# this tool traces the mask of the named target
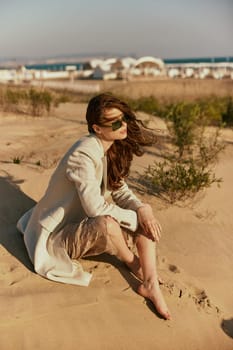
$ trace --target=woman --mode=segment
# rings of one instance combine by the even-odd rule
[[[100,94],[90,100],[87,109],[86,118],[88,126],[89,135],[83,137],[70,148],[61,161],[50,180],[46,193],[42,199],[18,221],[17,227],[24,235],[24,239],[30,258],[34,265],[36,272],[49,279],[61,282],[87,286],[90,281],[91,275],[83,270],[78,260],[83,257],[100,254],[104,252],[115,255],[126,264],[133,273],[143,282],[138,289],[139,294],[151,300],[159,313],[166,319],[170,319],[170,314],[159,287],[156,265],[155,250],[155,245],[159,240],[161,233],[160,225],[154,216],[150,206],[141,202],[129,189],[124,180],[128,175],[133,155],[141,156],[143,153],[142,146],[154,143],[156,137],[138,121],[128,105],[110,94]],[[136,245],[138,256],[128,247],[132,242]],[[111,195],[111,202],[106,200]]]

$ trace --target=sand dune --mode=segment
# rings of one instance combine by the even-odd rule
[[[93,272],[93,280],[88,288],[62,284],[49,281],[35,274],[26,252],[22,237],[15,227],[18,218],[42,196],[54,167],[62,154],[79,136],[86,132],[84,117],[86,105],[68,104],[60,106],[53,116],[40,118],[36,118],[6,114],[0,116],[1,137],[0,142],[0,277],[1,308],[0,325],[0,349],[8,350],[49,349],[96,349],[109,350],[114,349],[199,350],[233,350],[233,274],[233,217],[232,212],[233,202],[232,189],[233,167],[233,131],[226,131],[224,136],[228,143],[216,168],[216,174],[224,179],[220,189],[215,186],[211,187],[193,208],[166,205],[157,198],[138,192],[139,197],[150,202],[163,227],[163,236],[158,247],[158,267],[164,283],[161,287],[173,316],[172,321],[164,321],[156,313],[150,304],[135,292],[138,282],[119,261],[106,255],[83,261],[84,268]],[[132,170],[132,174],[143,169],[152,159],[153,154],[146,154],[143,160],[135,159]],[[13,164],[13,158],[22,158],[21,164]],[[156,120],[156,127],[163,127],[162,121]]]

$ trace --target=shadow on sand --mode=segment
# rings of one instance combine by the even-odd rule
[[[116,268],[127,282],[130,286],[124,290],[131,288],[136,294],[139,286],[142,282],[140,281],[132,274],[130,272],[126,265],[122,262],[115,256],[107,254],[108,253],[104,253],[97,256],[92,256],[84,258],[83,259],[89,261],[87,260],[91,261],[102,262],[110,264]],[[163,318],[157,311],[155,307],[152,302],[148,299],[144,298],[144,302],[151,312],[155,314],[158,318],[163,319]]]
[[[136,292],[138,287],[139,286],[141,282],[135,277],[130,272],[126,265],[117,258],[116,256],[107,254],[108,253],[104,253],[96,256],[90,256],[83,258],[83,260],[90,261],[101,262],[109,264],[113,266],[119,271],[122,276],[128,283],[131,288]]]
[[[34,271],[33,266],[30,261],[24,244],[22,235],[19,232],[16,227],[16,224],[21,215],[34,205],[35,201],[30,198],[22,192],[19,188],[18,184],[23,182],[23,180],[16,180],[12,177],[6,173],[6,176],[0,176],[0,199],[1,197],[0,206],[0,243],[10,254],[14,256],[31,271]]]
[[[229,319],[222,320],[221,325],[221,327],[226,334],[230,337],[233,338],[233,318]]]

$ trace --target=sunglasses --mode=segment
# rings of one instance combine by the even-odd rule
[[[128,123],[130,119],[131,118],[127,115],[123,115],[122,117],[117,120],[113,122],[109,125],[102,124],[101,126],[106,127],[111,127],[113,132],[114,131],[115,131],[121,128],[123,124],[123,122]]]

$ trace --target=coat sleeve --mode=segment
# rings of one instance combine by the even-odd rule
[[[119,189],[112,192],[112,198],[115,203],[121,207],[126,209],[130,209],[136,211],[139,207],[143,206],[143,204],[131,190],[129,189],[127,184],[122,179],[122,185]]]
[[[122,207],[116,203],[108,203],[101,193],[101,186],[103,171],[102,159],[95,159],[82,151],[76,150],[68,159],[66,172],[69,180],[74,182],[82,206],[87,216],[92,217],[106,215],[110,215],[118,221],[120,225],[127,228],[132,231],[136,231],[138,225],[137,214],[133,207],[127,209]],[[97,172],[102,175],[97,177]],[[124,201],[119,199],[119,204]]]

